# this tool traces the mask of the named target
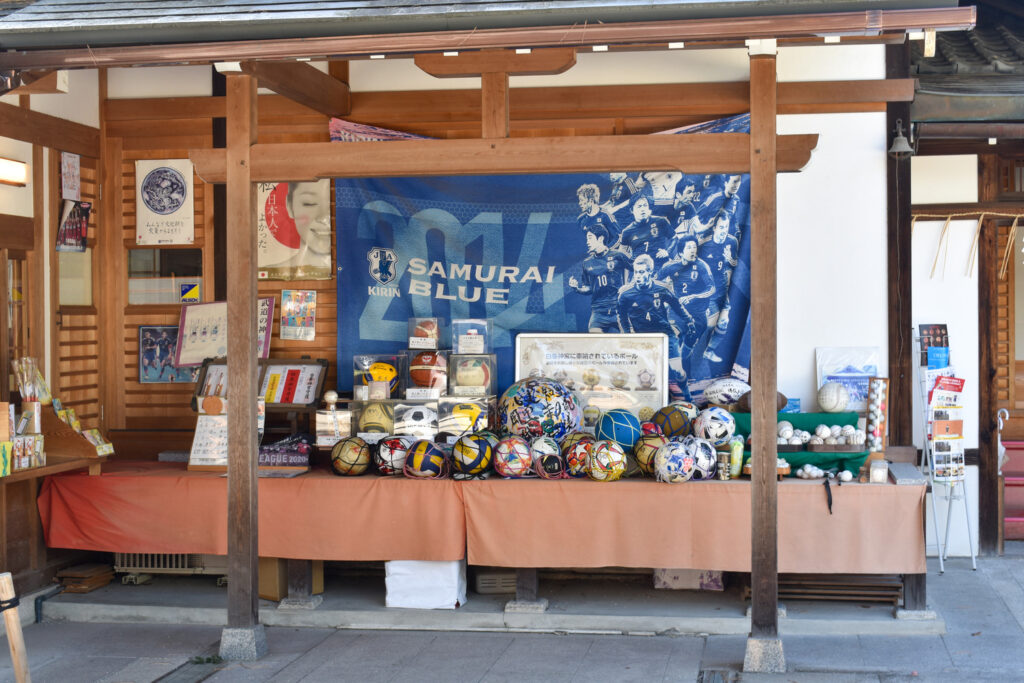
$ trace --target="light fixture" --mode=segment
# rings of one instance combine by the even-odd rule
[[[459,53],[458,51],[446,51],[442,53],[444,57],[456,57],[460,54]]]
[[[828,35],[823,38],[824,44],[840,44],[841,40],[841,36],[835,35]]]
[[[682,40],[677,42],[668,42],[668,49],[672,50],[675,49],[684,49],[685,44]]]
[[[14,160],[4,158],[0,158],[0,183],[14,186],[23,187],[27,185],[28,181],[28,167],[26,163]]]
[[[592,47],[592,51],[595,52],[607,52],[608,50],[608,46],[606,45],[593,45]]]
[[[896,126],[896,133],[888,152],[891,157],[898,159],[906,159],[916,153],[916,149],[911,144],[903,132],[902,119],[897,119]]]
[[[515,54],[520,55],[532,54],[530,53],[532,52],[531,48],[518,48],[515,50]]]
[[[371,59],[385,59],[385,55],[383,54],[372,54],[368,57]]]
[[[996,137],[989,137],[988,140],[988,144],[991,145],[996,145],[998,141]]]

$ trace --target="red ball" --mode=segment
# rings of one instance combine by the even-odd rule
[[[413,331],[413,336],[421,338],[438,339],[439,337],[439,330],[436,321],[430,319],[426,319],[420,321],[415,327]]]
[[[415,386],[424,387],[443,386],[446,379],[447,361],[444,356],[432,351],[426,351],[417,354],[413,357],[410,368],[410,379]]]

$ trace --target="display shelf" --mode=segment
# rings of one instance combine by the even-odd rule
[[[107,456],[97,456],[87,458],[47,453],[47,465],[18,470],[5,477],[0,477],[0,485],[44,477],[73,470],[98,467],[105,461]]]

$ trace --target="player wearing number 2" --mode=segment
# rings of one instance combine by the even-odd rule
[[[591,315],[588,328],[591,333],[602,332],[619,332],[617,309],[619,289],[626,283],[627,274],[631,269],[630,259],[623,252],[609,249],[607,243],[609,237],[607,229],[602,225],[591,225],[586,230],[586,241],[590,255],[582,264],[581,282],[574,277],[570,277],[568,283],[571,288],[582,294],[592,293]]]
[[[620,290],[618,300],[618,314],[620,326],[623,332],[660,332],[668,335],[669,357],[669,385],[673,396],[688,396],[685,371],[683,370],[679,340],[679,332],[671,323],[669,311],[680,321],[686,321],[687,333],[692,335],[695,325],[691,315],[684,310],[668,285],[654,280],[654,260],[649,254],[642,254],[633,261],[634,280]]]
[[[657,273],[657,278],[671,280],[674,292],[681,305],[692,318],[694,325],[684,336],[684,345],[692,349],[708,327],[707,313],[708,305],[716,290],[714,277],[708,264],[698,257],[697,239],[692,236],[681,239],[679,249],[679,257],[663,266]]]

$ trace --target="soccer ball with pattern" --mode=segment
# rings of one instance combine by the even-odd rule
[[[563,385],[547,378],[529,378],[515,383],[506,390],[499,402],[498,411],[498,423],[503,431],[518,436],[526,437],[549,436],[557,441],[562,439],[568,434],[579,429],[582,416],[580,405],[575,394]]]
[[[573,444],[564,452],[566,464],[566,472],[570,478],[582,478],[587,476],[587,461],[596,441],[592,439],[582,439]]]
[[[655,455],[654,464],[656,480],[669,483],[678,483],[688,481],[693,477],[694,463],[693,456],[682,439],[672,439],[659,448]]]
[[[517,436],[510,436],[499,441],[493,457],[494,469],[501,476],[507,478],[516,478],[528,476],[531,471],[532,461],[530,446],[524,439]]]
[[[373,452],[373,459],[380,474],[385,475],[395,475],[402,474],[408,452],[413,440],[405,437],[391,437],[383,440],[377,444],[377,448]]]
[[[717,469],[717,454],[713,445],[705,439],[690,436],[684,439],[684,444],[689,454],[693,459],[693,469],[692,480],[712,479]]]
[[[709,406],[699,414],[694,424],[694,435],[709,441],[715,446],[722,446],[728,443],[735,430],[735,420],[729,412],[719,406]]]
[[[620,478],[626,472],[626,456],[621,446],[616,441],[596,441],[587,457],[587,476],[597,481],[614,481]]]
[[[493,455],[493,450],[491,444],[484,436],[476,434],[470,434],[460,437],[455,443],[452,450],[452,465],[454,470],[463,474],[479,474],[487,470],[491,463]]]

